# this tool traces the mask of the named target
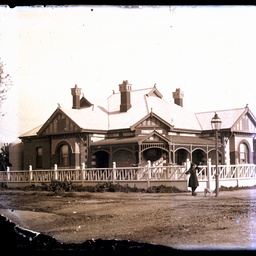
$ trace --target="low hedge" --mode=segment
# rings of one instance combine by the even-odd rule
[[[119,184],[114,184],[111,182],[98,183],[97,185],[93,186],[74,185],[71,181],[64,180],[63,182],[55,180],[52,180],[50,184],[42,183],[40,187],[33,184],[22,189],[25,189],[23,190],[36,191],[49,191],[54,192],[54,194],[58,193],[59,192],[99,192],[103,193],[104,192],[123,192],[127,193],[132,192],[155,193],[177,193],[184,192],[175,187],[167,187],[163,185],[149,187],[148,189],[138,188],[136,186],[132,187],[128,186],[128,184],[123,186]]]

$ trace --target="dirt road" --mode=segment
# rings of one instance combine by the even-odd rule
[[[23,227],[55,237],[58,241],[73,243],[80,243],[93,238],[130,240],[165,245],[176,248],[195,249],[205,248],[248,249],[256,248],[256,190],[245,190],[222,192],[219,197],[204,197],[203,193],[199,193],[195,198],[188,193],[166,194],[132,193],[97,193],[79,192],[65,193],[61,196],[53,196],[48,192],[10,191],[0,191],[0,213],[6,216]]]

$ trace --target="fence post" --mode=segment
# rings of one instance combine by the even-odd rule
[[[240,168],[237,164],[236,170],[237,178],[237,187],[239,187],[239,178],[240,172]]]
[[[137,171],[137,180],[140,180],[142,175],[142,169],[138,168]],[[138,165],[138,167],[139,167],[139,166]]]
[[[33,178],[32,165],[29,165],[29,184],[30,186]]]
[[[208,189],[211,189],[211,182],[212,178],[211,171],[211,158],[209,158],[207,162],[207,183]]]
[[[85,180],[85,163],[82,163],[82,184],[84,184]]]
[[[8,183],[10,180],[10,167],[7,167],[7,175],[6,177],[7,181],[6,179],[7,186],[8,188]]]
[[[113,184],[115,184],[116,178],[116,162],[114,162],[112,163],[113,169]]]
[[[187,159],[186,162],[186,168],[188,171],[191,165],[191,163],[189,159]]]
[[[152,161],[148,160],[148,189],[150,187],[151,173],[151,162]]]
[[[189,159],[187,159],[186,162],[186,171],[188,171],[190,169],[191,165],[191,163]],[[186,180],[186,184],[187,186],[185,187],[189,188],[188,187],[189,180],[187,175],[184,175],[184,179]]]
[[[54,164],[54,179],[57,180],[58,180],[58,175],[57,168],[57,164]]]

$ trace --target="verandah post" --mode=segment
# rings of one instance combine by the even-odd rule
[[[207,185],[208,189],[211,189],[211,181],[212,177],[211,172],[211,158],[209,158],[207,162]]]

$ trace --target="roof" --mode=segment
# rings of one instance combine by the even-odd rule
[[[176,128],[182,129],[201,130],[201,128],[194,114],[175,104],[171,102],[164,99],[163,97],[155,87],[151,88],[132,91],[131,96],[131,103],[132,107],[126,112],[120,114],[120,93],[115,93],[109,97],[109,129],[114,129],[129,128],[148,114],[152,112]]]
[[[175,136],[170,136],[169,139],[174,143],[179,144],[190,144],[207,145],[215,145],[215,141],[210,140],[202,138],[197,137],[183,136],[179,136],[173,135]]]
[[[115,93],[110,96],[107,101],[107,108],[109,115],[109,130],[114,129],[121,129],[128,128],[149,113],[149,110],[147,104],[146,98],[146,94],[149,94],[152,90],[154,88],[146,88],[148,89],[144,89],[131,91],[131,103],[132,107],[126,112],[120,112],[120,93]],[[150,96],[153,97],[155,96]]]
[[[97,141],[91,143],[91,146],[101,146],[108,145],[125,144],[130,144],[139,142],[142,139],[146,137],[147,136],[136,136],[138,137],[123,138],[119,138],[105,139]]]
[[[106,99],[99,102],[91,101],[85,102],[87,107],[79,109],[66,108],[58,107],[74,122],[75,122],[82,131],[86,130],[105,131],[112,130],[129,129],[142,120],[149,114],[153,113],[175,130],[188,130],[198,132],[205,130],[211,130],[211,120],[216,111],[222,121],[222,129],[231,128],[240,117],[247,112],[251,113],[248,108],[244,108],[196,113],[192,113],[170,101],[165,99],[155,86],[153,87],[131,91],[131,103],[132,107],[125,112],[120,112],[120,92],[115,92]],[[44,129],[48,124],[47,120],[44,125],[39,126],[28,132],[19,137],[35,136],[40,129]],[[251,114],[252,118],[256,123],[255,117]],[[55,112],[51,115],[54,116]]]
[[[43,125],[42,123],[42,125],[38,126],[31,130],[25,133],[18,137],[21,138],[26,137],[37,136],[37,132],[40,130]]]
[[[80,128],[84,129],[95,130],[107,130],[108,128],[108,117],[106,112],[105,109],[100,106],[96,104],[97,105],[92,105],[91,107],[79,109],[75,109],[61,108],[62,111],[77,124]]]
[[[216,112],[220,118],[222,122],[221,129],[230,129],[241,116],[245,113],[246,109],[247,108],[239,108],[237,109],[221,110],[217,111],[213,111],[198,113],[195,114],[201,126],[202,130],[210,130],[212,129],[211,124],[211,120]]]
[[[105,139],[94,142],[91,143],[91,146],[101,146],[108,145],[125,144],[129,144],[143,142],[145,139],[153,134],[158,134],[156,135],[162,136],[155,131],[150,134],[151,135],[145,136],[141,136],[126,138],[117,138]],[[208,145],[215,145],[215,142],[211,140],[206,139],[197,137],[183,136],[179,136],[173,135],[175,136],[168,136],[168,139],[170,141],[177,144],[181,143],[182,144],[189,144]],[[167,138],[165,138],[166,139],[167,141]]]
[[[152,109],[152,111],[163,119],[174,126],[174,129],[182,129],[197,130],[201,130],[201,128],[196,117],[194,113],[190,112],[174,103],[166,100],[164,99],[160,99],[156,97],[146,97],[147,104],[149,109]]]

